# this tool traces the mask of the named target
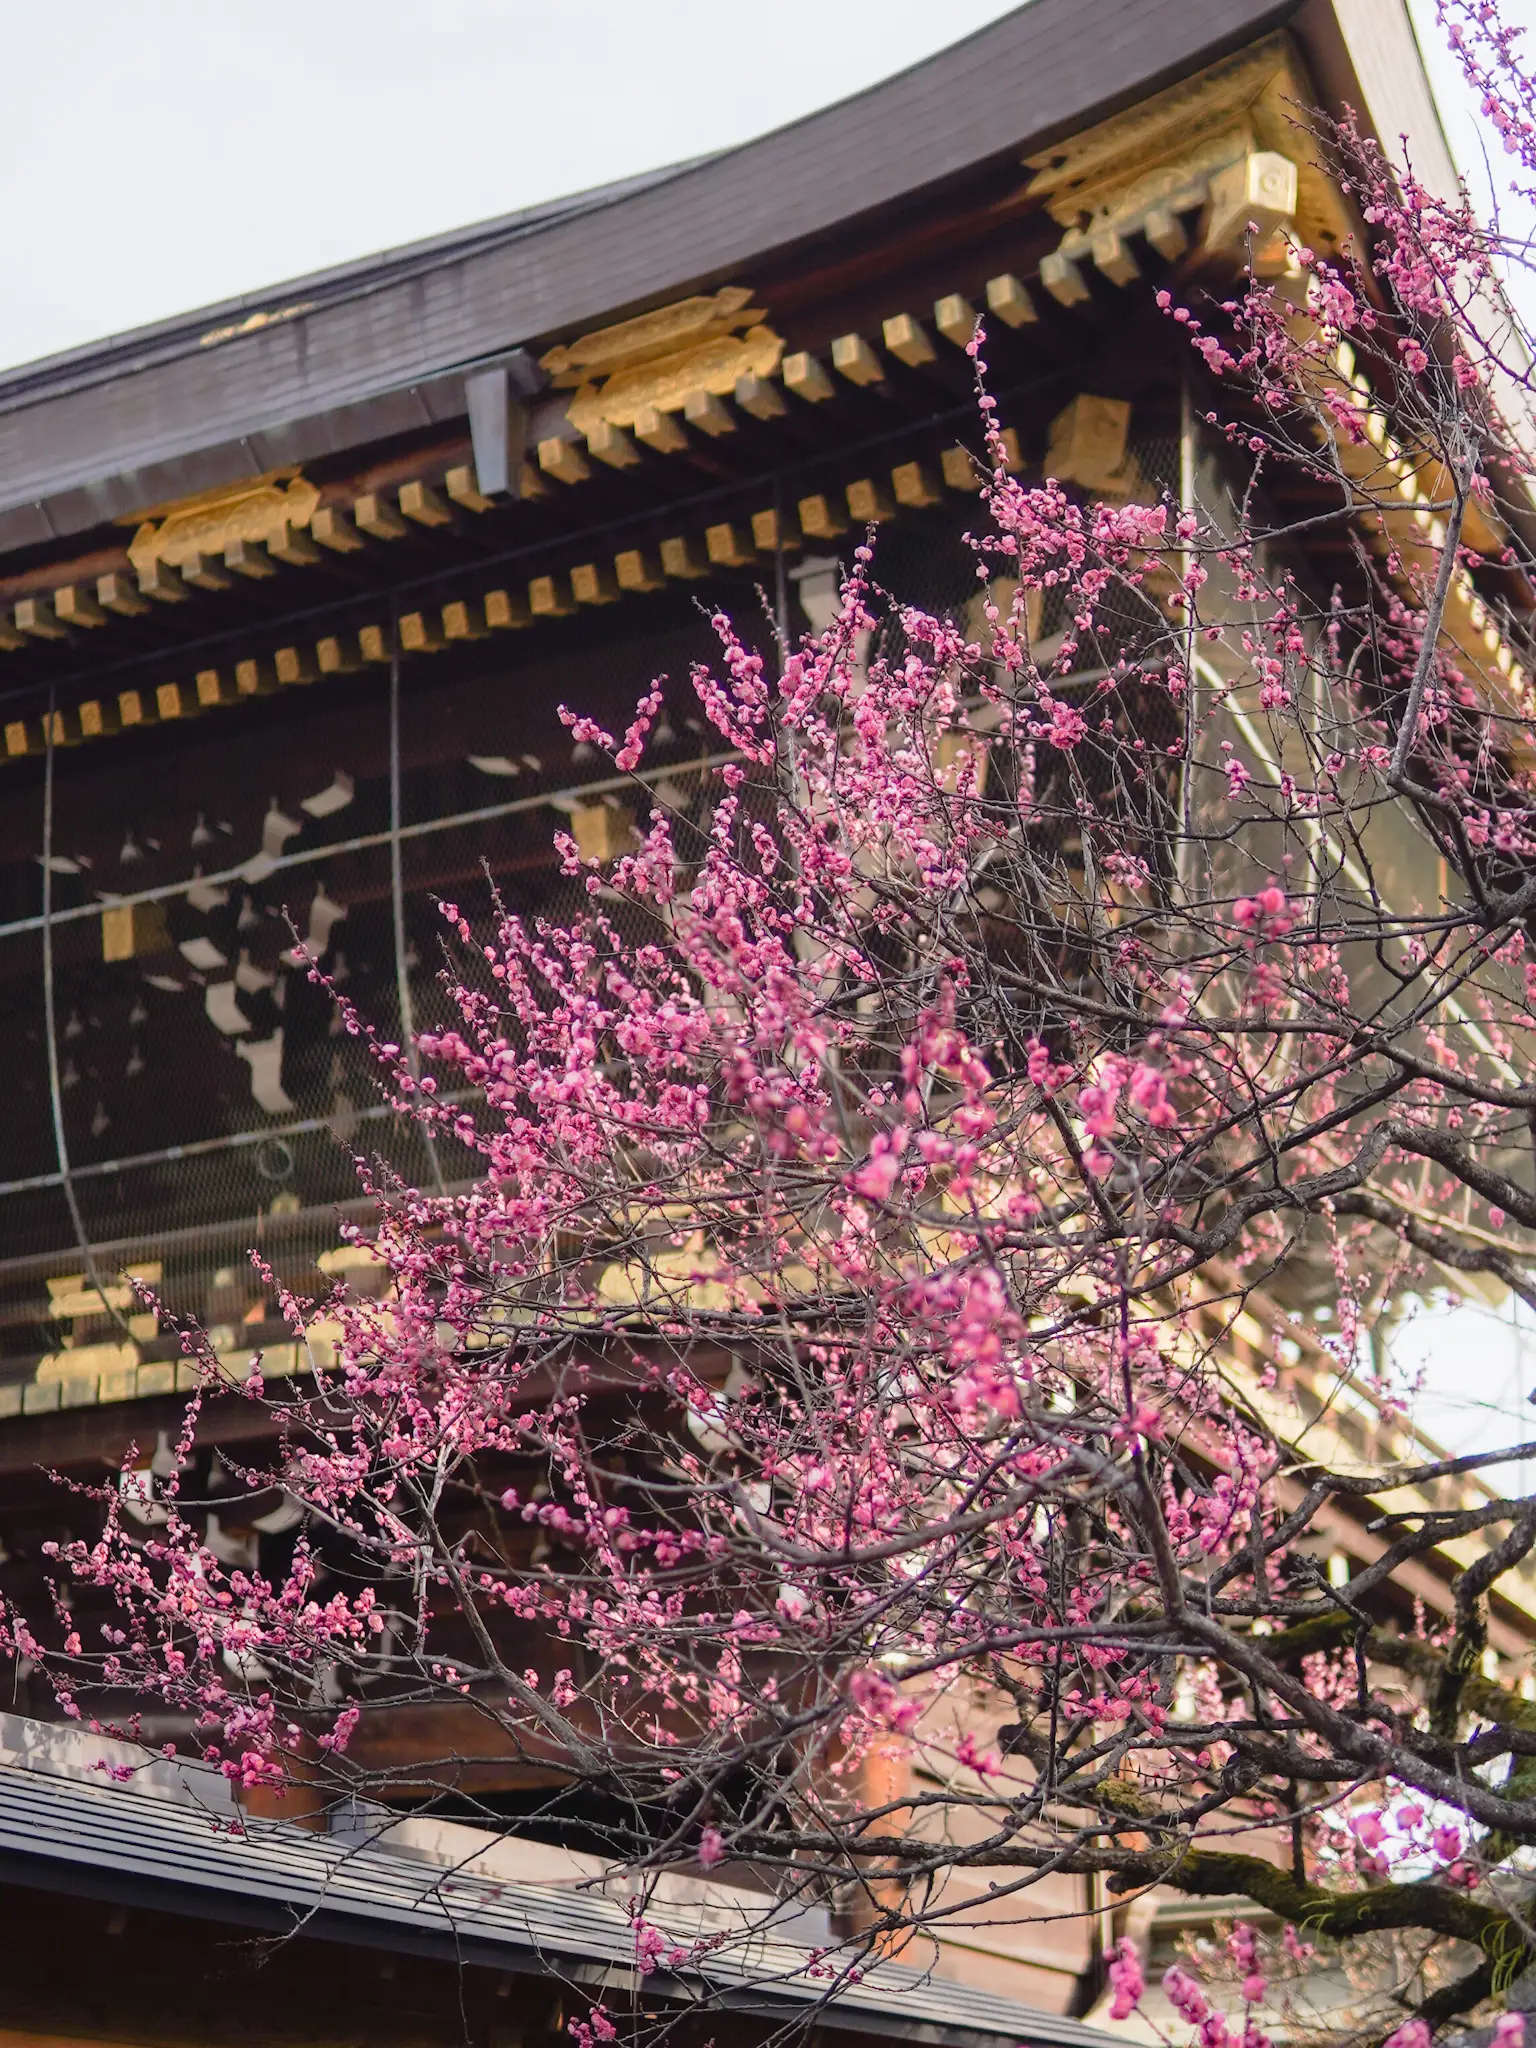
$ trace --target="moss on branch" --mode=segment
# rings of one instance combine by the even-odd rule
[[[1302,1880],[1264,1858],[1233,1852],[1190,1848],[1185,1850],[1136,1852],[1119,1862],[1110,1883],[1117,1892],[1162,1882],[1195,1897],[1246,1896],[1304,1932],[1341,1940],[1376,1932],[1415,1928],[1460,1940],[1480,1950],[1488,1966],[1486,1989],[1477,1996],[1504,1990],[1536,1957],[1536,1949],[1510,1915],[1451,1887],[1425,1883],[1389,1885],[1341,1893]],[[1468,1986],[1485,1975],[1480,1969],[1467,1979]]]

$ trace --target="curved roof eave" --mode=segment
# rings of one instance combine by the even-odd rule
[[[478,1875],[473,1867],[394,1852],[382,1842],[319,1834],[288,1822],[245,1819],[235,1827],[188,1797],[152,1796],[114,1784],[84,1784],[40,1766],[0,1765],[0,1882],[151,1907],[157,1910],[441,1957],[454,1963],[559,1973],[578,1982],[630,1981],[635,1929],[625,1905],[597,1891]],[[811,1973],[822,1953],[769,1928],[649,1981],[652,1989],[784,2021],[813,2014],[821,2025],[925,2044],[925,2048],[997,2048],[998,2041],[1036,2048],[1118,2048],[1114,2035],[1023,2005],[1005,1996],[891,1961],[863,1962],[858,1976],[835,1988]]]
[[[156,501],[463,412],[455,372],[518,345],[603,322],[718,280],[987,163],[1038,148],[1198,69],[1294,15],[1300,0],[1033,0],[965,40],[856,96],[733,149],[336,269],[24,367],[0,379],[0,547],[22,546],[81,531]]]

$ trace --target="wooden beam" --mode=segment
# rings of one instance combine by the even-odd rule
[[[488,630],[480,603],[476,599],[449,601],[442,609],[442,628],[445,641],[454,644],[486,638]]]
[[[405,537],[409,530],[407,524],[381,493],[367,493],[357,499],[353,509],[353,518],[358,529],[373,538],[380,540],[392,540]]]
[[[18,631],[7,614],[0,609],[0,651],[14,651],[28,645],[26,637]]]
[[[1013,328],[1037,322],[1038,316],[1032,297],[1026,286],[1014,274],[1006,273],[988,280],[986,287],[986,299],[989,311]]]
[[[65,628],[59,623],[50,600],[40,596],[21,598],[15,605],[13,616],[15,627],[23,634],[31,638],[51,640],[60,640],[66,637]]]
[[[56,709],[50,714],[44,713],[43,728],[45,743],[50,739],[55,748],[71,747],[80,743],[83,737],[76,712],[72,709]]]
[[[1202,250],[1240,260],[1246,255],[1250,239],[1258,249],[1292,221],[1299,201],[1299,175],[1296,163],[1274,151],[1258,151],[1211,176],[1210,199],[1201,237]]]
[[[449,499],[463,509],[479,514],[492,510],[495,501],[479,489],[477,474],[472,464],[456,466],[448,470],[445,480],[445,488]]]
[[[355,652],[358,663],[365,666],[387,664],[389,659],[389,642],[387,629],[379,625],[365,625],[352,634],[341,636],[344,651],[349,658]]]
[[[658,564],[643,550],[633,549],[620,552],[614,559],[615,578],[620,589],[632,593],[646,593],[662,588],[666,579]]]
[[[119,693],[117,701],[120,725],[124,729],[149,725],[156,722],[155,700],[149,693],[134,689],[128,689]]]
[[[1095,265],[1103,276],[1116,285],[1123,287],[1139,279],[1141,271],[1133,253],[1118,229],[1107,225],[1094,230],[1090,238],[1090,247]]]
[[[268,554],[274,559],[290,566],[311,566],[322,560],[319,548],[309,534],[285,521],[268,536],[266,544]]]
[[[90,628],[103,627],[107,622],[106,615],[93,592],[85,585],[71,584],[54,591],[53,604],[56,617],[67,627]]]
[[[781,391],[771,380],[747,373],[738,380],[734,390],[735,403],[752,417],[764,421],[783,416],[787,411]]]
[[[861,388],[884,380],[885,370],[877,353],[859,333],[849,333],[835,338],[831,345],[833,367],[849,381]]]
[[[235,538],[225,549],[224,560],[226,567],[234,573],[256,581],[268,579],[276,574],[275,566],[261,541]]]
[[[1168,261],[1175,261],[1186,252],[1189,246],[1189,238],[1177,215],[1166,207],[1154,207],[1147,213],[1143,222],[1143,231],[1149,244]]]
[[[795,545],[798,537],[794,532],[790,521],[781,515],[776,508],[766,508],[751,515],[751,529],[755,548],[764,553],[776,553]]]
[[[958,347],[967,347],[974,336],[977,318],[975,310],[962,294],[954,293],[939,299],[934,305],[934,324],[938,333]]]
[[[89,739],[111,735],[120,730],[120,721],[116,702],[112,700],[100,700],[92,699],[80,704],[79,711],[80,726],[83,738]]]
[[[357,654],[349,643],[349,639],[342,636],[326,636],[317,643],[316,650],[317,665],[321,676],[328,676],[353,672],[361,665]]]
[[[943,482],[948,488],[970,492],[979,491],[991,477],[990,461],[985,446],[975,452],[959,444],[943,450],[940,460]],[[1009,473],[1017,472],[1022,467],[1022,452],[1016,429],[1010,427],[1000,430],[999,437],[1003,447],[1004,465]]]
[[[96,588],[97,601],[105,610],[123,617],[141,616],[151,609],[137,582],[123,571],[106,572],[98,578]]]
[[[979,464],[968,449],[959,444],[944,450],[941,456],[941,470],[944,482],[950,489],[978,493],[986,480],[986,469]]]
[[[579,605],[600,606],[616,601],[619,593],[611,573],[605,565],[593,562],[574,565],[569,573],[572,593]]]
[[[104,962],[116,962],[170,951],[171,943],[164,905],[159,903],[105,905],[102,912],[102,958]]]
[[[203,669],[196,674],[194,686],[199,703],[205,708],[214,708],[234,701],[238,693],[232,675],[226,676],[216,669]]]
[[[156,687],[155,705],[158,718],[164,722],[195,716],[200,709],[195,692],[190,686],[177,682],[165,682]]]
[[[273,665],[279,685],[309,684],[317,678],[317,668],[314,660],[306,648],[290,646],[275,650]]]
[[[921,323],[908,314],[902,313],[886,319],[883,325],[883,339],[887,351],[909,367],[917,367],[935,361],[936,353],[932,343]]]
[[[520,496],[516,479],[528,441],[528,410],[513,390],[508,365],[502,361],[474,371],[465,377],[464,390],[469,422],[474,492],[492,498]]]
[[[640,460],[640,455],[631,437],[622,428],[607,420],[597,420],[587,436],[587,451],[596,459],[617,470],[636,466]]]
[[[572,486],[589,479],[591,472],[585,458],[573,444],[558,437],[550,437],[538,444],[538,458],[540,470],[562,483]]]
[[[525,598],[505,589],[495,589],[485,593],[483,604],[487,626],[494,631],[520,629],[531,624],[531,614]]]
[[[748,539],[736,525],[730,522],[721,522],[706,528],[705,539],[706,553],[710,562],[716,565],[734,568],[745,566],[755,558],[755,551]]]
[[[694,580],[707,574],[707,566],[698,559],[693,542],[685,536],[670,536],[660,542],[660,557],[663,570],[670,579]]]
[[[453,514],[450,508],[430,485],[420,481],[410,481],[400,486],[399,505],[401,513],[413,522],[431,528],[439,528],[453,524]]]
[[[17,759],[43,750],[41,740],[32,722],[27,720],[10,720],[4,724],[4,746],[7,759]]]
[[[921,509],[939,502],[942,494],[934,481],[921,463],[914,461],[893,468],[891,475],[893,493],[897,504],[910,508]]]
[[[1087,302],[1091,296],[1090,290],[1076,262],[1058,249],[1047,253],[1042,259],[1040,271],[1041,285],[1061,304],[1069,308]]]
[[[889,494],[876,479],[868,478],[854,481],[847,486],[846,495],[850,516],[855,523],[865,525],[886,520],[893,516],[894,509]]]
[[[413,655],[439,651],[445,644],[440,624],[423,612],[411,612],[400,617],[398,626],[400,646],[403,652]]]
[[[1075,482],[1089,489],[1103,488],[1120,470],[1126,458],[1131,411],[1129,402],[1080,392],[1050,423],[1046,461],[1047,472],[1061,480]]]
[[[187,557],[180,566],[180,573],[185,582],[196,588],[212,592],[230,589],[232,580],[230,574],[210,556],[199,553]]]
[[[800,352],[786,358],[782,364],[781,373],[785,389],[809,403],[821,403],[833,397],[834,386],[825,369],[816,357],[807,352]]]
[[[673,413],[661,411],[653,406],[644,406],[636,412],[633,431],[636,439],[655,452],[665,454],[681,452],[689,446],[687,434]]]
[[[138,587],[142,596],[161,602],[174,603],[184,601],[189,597],[190,592],[178,569],[169,564],[156,561],[145,565],[138,573]]]
[[[847,532],[847,521],[834,511],[832,504],[825,494],[813,494],[800,500],[797,507],[798,521],[803,534],[815,539],[830,539]]]
[[[571,831],[581,858],[605,863],[618,859],[633,848],[636,842],[633,815],[627,808],[610,803],[578,804],[570,814]]]
[[[235,671],[237,696],[248,697],[269,694],[277,688],[276,676],[270,662],[247,658],[236,663]]]
[[[363,548],[365,543],[345,513],[337,506],[318,508],[312,516],[309,529],[311,538],[321,546],[339,553],[355,552]]]
[[[684,417],[688,424],[712,438],[717,438],[735,431],[736,423],[728,408],[717,395],[697,388],[687,394],[684,404]]]
[[[367,1759],[362,1767],[377,1774],[398,1767],[405,1792],[419,1787],[421,1758],[475,1757],[478,1762],[447,1765],[444,1774],[458,1790],[560,1785],[567,1779],[558,1769],[529,1762],[521,1745],[466,1700],[460,1705],[387,1705],[365,1711],[347,1753]],[[498,2048],[513,2048],[514,2036],[537,2044],[544,2032],[530,2014],[526,2027],[497,2028]],[[17,1466],[31,1474],[52,1451],[51,1444],[35,1452],[28,1437],[28,1463]],[[36,2048],[79,2048],[75,2042],[39,2040]],[[103,2042],[99,2048],[124,2048],[120,2042]],[[411,2038],[433,2039],[418,2030]],[[14,2048],[1,2038],[0,2048]],[[506,1761],[494,1761],[500,1751]],[[514,2010],[513,2020],[524,2017]]]
[[[535,618],[558,618],[572,615],[576,607],[559,580],[553,574],[532,579],[529,585],[529,608]]]

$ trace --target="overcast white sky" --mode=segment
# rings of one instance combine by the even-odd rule
[[[525,0],[266,0],[260,8],[193,0],[52,0],[47,6],[10,0],[4,15],[6,110],[0,129],[0,201],[8,225],[5,291],[0,296],[0,366],[21,362],[316,268],[739,141],[863,88],[1010,11],[997,0],[879,0],[872,6],[833,6],[826,0],[775,0],[771,9],[724,9],[708,0],[592,0],[561,9]],[[1403,1338],[1402,1353],[1427,1367],[1421,1420],[1460,1447],[1536,1423],[1525,1396],[1536,1374],[1536,1337],[1483,1310],[1425,1319]],[[1486,190],[1484,131],[1437,36],[1432,0],[1409,0],[1455,152],[1476,190]],[[1505,19],[1536,23],[1536,0],[1505,0]]]
[[[260,8],[189,0],[54,0],[47,6],[13,0],[5,10],[7,106],[0,132],[0,196],[9,225],[7,287],[0,299],[0,365],[13,364],[326,265],[739,141],[860,89],[1011,11],[997,0],[876,0],[872,7],[776,0],[771,9],[723,9],[713,0],[595,0],[563,10],[525,0],[266,0]],[[1433,0],[1411,0],[1470,171],[1481,154],[1433,28]],[[1509,18],[1536,15],[1536,0],[1515,0]]]
[[[558,8],[529,0],[267,0],[259,7],[188,0],[10,1],[4,10],[6,109],[0,128],[0,196],[11,231],[0,313],[0,365],[12,364],[326,265],[740,141],[877,81],[1010,11],[993,0],[874,0],[873,7],[781,0],[766,8],[722,8],[716,0],[593,0]]]

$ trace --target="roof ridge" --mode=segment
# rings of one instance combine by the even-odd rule
[[[283,320],[391,287],[446,263],[483,253],[619,202],[714,159],[704,156],[660,167],[407,242],[364,253],[323,269],[293,276],[0,370],[0,409],[7,409],[19,399],[52,397],[254,332]]]
[[[69,1873],[53,1881],[69,1889],[174,1887],[185,1910],[185,1892],[202,1890],[215,1917],[227,1899],[302,1916],[323,1912],[421,1934],[437,1930],[455,1957],[477,1943],[547,1957],[562,1953],[611,1967],[633,1966],[633,1924],[617,1899],[524,1881],[461,1877],[371,1842],[359,1845],[282,1820],[243,1815],[234,1827],[190,1806],[145,1797],[124,1786],[93,1785],[0,1762],[0,1867],[22,1865],[30,1883],[50,1864]],[[744,1939],[744,1953],[722,1948],[679,1972],[708,1982],[719,1996],[807,2004],[828,1998],[827,2020],[858,2026],[877,2013],[894,2031],[1001,2036],[1050,2048],[1116,2048],[1114,2035],[911,1965],[850,1957],[848,1981],[837,1986],[838,1962],[816,1950],[769,1932]],[[806,1966],[813,1961],[831,1974],[811,1980]]]

